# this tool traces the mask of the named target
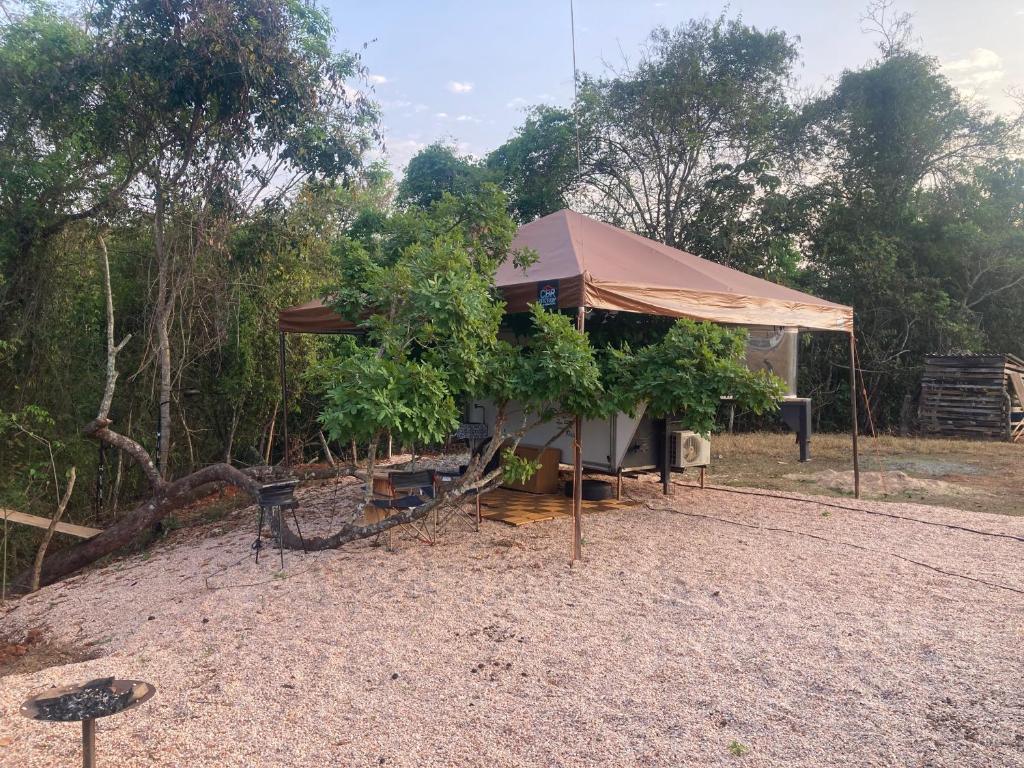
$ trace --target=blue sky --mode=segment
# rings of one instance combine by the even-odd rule
[[[398,172],[418,149],[438,139],[451,139],[464,152],[482,156],[508,138],[522,119],[524,106],[538,103],[569,104],[572,93],[569,0],[471,1],[462,0],[350,2],[328,0],[340,48],[358,49],[367,42],[364,58],[374,81],[375,98],[382,104],[389,161]],[[939,58],[952,82],[996,109],[1008,110],[1012,103],[1006,91],[1024,83],[1024,0],[979,0],[966,4],[959,0],[901,2],[900,9],[914,14],[915,33],[923,50]],[[801,88],[821,89],[846,68],[857,68],[875,54],[873,38],[861,32],[859,20],[866,3],[799,0],[778,3],[734,0],[727,11],[758,27],[778,27],[800,38],[801,61],[796,71]],[[636,56],[647,34],[657,25],[674,26],[691,18],[716,15],[724,9],[722,3],[693,0],[575,0],[577,57],[580,70],[594,72]]]

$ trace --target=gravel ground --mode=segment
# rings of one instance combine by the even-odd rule
[[[677,488],[671,501],[658,496],[654,481],[626,481],[634,507],[585,517],[585,564],[568,568],[569,520],[512,528],[488,522],[481,533],[452,533],[433,548],[404,540],[395,553],[364,543],[317,555],[287,554],[285,575],[275,574],[276,552],[255,564],[247,557],[253,513],[200,530],[179,531],[149,556],[118,561],[26,598],[1,620],[8,632],[43,625],[60,640],[90,645],[102,658],[4,678],[0,687],[0,765],[24,768],[78,763],[78,727],[27,721],[16,714],[21,700],[44,687],[109,675],[150,680],[157,696],[136,710],[99,721],[100,765],[137,766],[729,766],[1024,766],[1024,665],[1021,661],[1024,541],[826,506],[723,491]],[[906,504],[848,502],[859,508],[1024,537],[1024,520]],[[320,487],[302,495],[304,530],[329,527],[333,489]]]

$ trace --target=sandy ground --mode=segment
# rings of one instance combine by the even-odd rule
[[[252,563],[250,517],[196,531],[181,531],[150,555],[117,562],[26,598],[1,620],[7,632],[42,625],[67,642],[88,643],[100,659],[5,677],[0,684],[0,765],[22,768],[78,764],[79,732],[75,725],[36,723],[17,716],[19,702],[42,687],[112,674],[155,682],[157,696],[138,709],[99,722],[100,765],[135,766],[903,766],[1024,766],[1024,664],[1021,660],[1024,593],[941,573],[910,561],[1024,591],[1024,541],[781,499],[679,488],[668,511],[653,482],[627,481],[627,493],[649,504],[585,517],[585,564],[568,568],[568,519],[514,529],[488,522],[481,533],[452,533],[433,548],[406,540],[395,553],[363,543],[322,555],[287,554],[286,574],[275,574],[277,556]],[[1024,537],[1024,520],[923,506],[850,501],[852,506]],[[303,496],[306,529],[316,528],[314,505],[332,499],[322,488]]]

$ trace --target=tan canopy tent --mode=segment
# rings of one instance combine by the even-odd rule
[[[510,312],[525,311],[530,303],[539,301],[557,307],[613,310],[734,324],[797,327],[812,330],[853,331],[852,309],[735,270],[565,209],[520,227],[512,248],[531,248],[540,258],[524,272],[507,261],[499,270],[496,281]],[[279,331],[294,333],[339,333],[353,328],[318,299],[279,312]]]
[[[520,227],[512,249],[532,248],[539,257],[525,272],[508,261],[500,268],[495,279],[510,312],[526,311],[529,304],[538,302],[549,308],[577,309],[577,328],[583,331],[586,310],[596,309],[695,319],[727,324],[797,327],[808,330],[838,331],[850,334],[850,368],[853,415],[853,458],[856,493],[859,497],[853,321],[853,309],[747,274],[565,209]],[[317,299],[279,312],[282,370],[284,374],[284,333],[345,333],[356,329]],[[573,560],[578,559],[580,544],[580,497],[582,470],[578,437],[574,447],[576,476],[574,506],[575,514]]]
[[[523,311],[543,293],[556,299],[559,308],[601,309],[747,325],[786,326],[820,330],[851,331],[853,319],[852,309],[735,270],[565,209],[521,227],[512,248],[532,248],[540,257],[524,274],[509,261],[500,268],[496,279],[511,312]]]

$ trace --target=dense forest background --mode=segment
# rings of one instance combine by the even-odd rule
[[[0,504],[49,516],[74,465],[80,478],[68,514],[74,520],[107,524],[139,489],[121,459],[79,435],[102,397],[108,339],[103,258],[108,258],[122,373],[111,414],[119,429],[157,455],[163,475],[177,475],[221,459],[245,466],[281,458],[281,418],[288,418],[295,457],[318,452],[316,420],[322,405],[302,376],[328,339],[293,337],[288,344],[294,396],[283,416],[278,387],[277,310],[322,294],[338,274],[345,236],[365,236],[386,211],[435,204],[445,193],[470,198],[499,188],[515,221],[522,222],[568,207],[739,269],[854,306],[865,387],[875,422],[881,429],[898,428],[905,395],[916,396],[924,354],[952,350],[1024,352],[1024,170],[1021,115],[994,115],[952,88],[933,59],[914,45],[906,16],[878,25],[879,55],[812,96],[795,90],[798,42],[781,29],[759,30],[727,15],[654,30],[637,61],[614,71],[580,73],[575,105],[533,107],[510,140],[483,158],[460,157],[451,144],[433,144],[413,158],[399,181],[373,156],[382,144],[377,113],[359,54],[334,52],[332,21],[306,0],[101,0],[74,11],[40,2],[5,4],[0,24],[0,483]],[[814,399],[817,429],[849,427],[846,339],[818,333],[802,339],[800,393]],[[5,542],[17,555],[37,538],[28,533]]]

